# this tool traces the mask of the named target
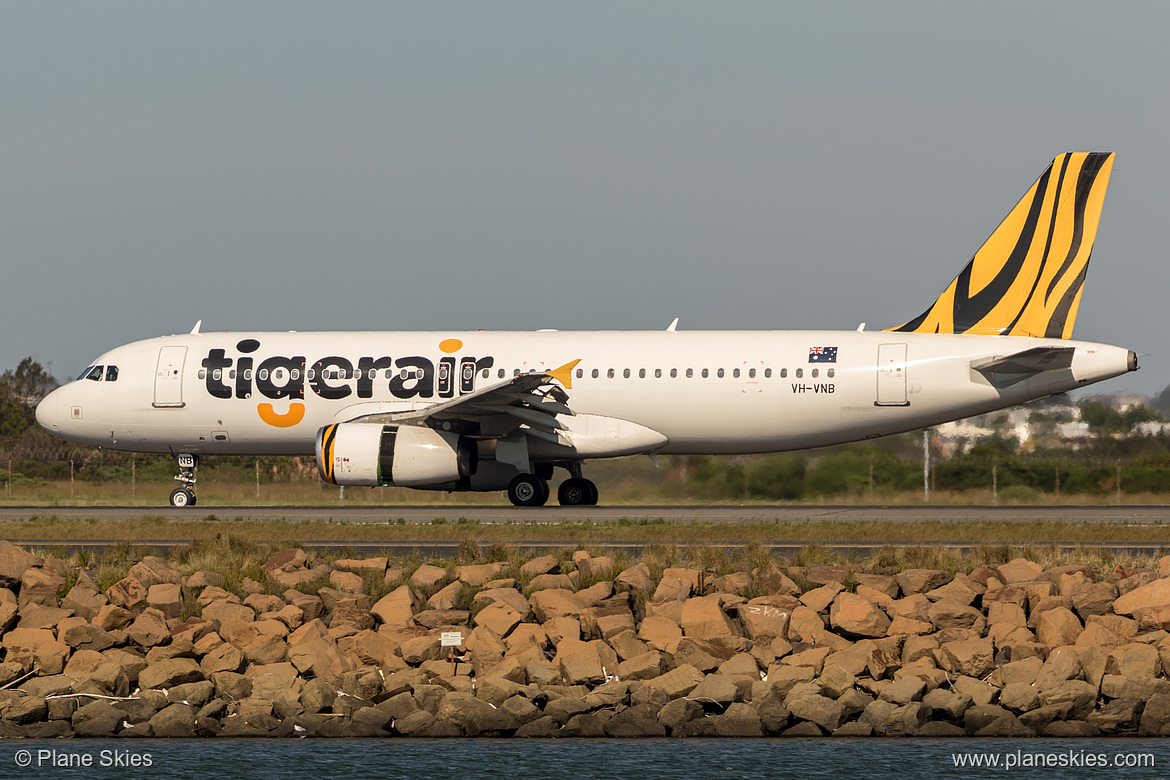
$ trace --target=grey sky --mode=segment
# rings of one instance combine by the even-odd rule
[[[0,256],[4,282],[0,370],[32,353],[65,379],[107,348],[136,339],[188,330],[200,318],[205,330],[663,328],[677,315],[682,328],[877,328],[898,325],[927,308],[1057,152],[1110,149],[1119,153],[1074,336],[1152,353],[1139,373],[1097,387],[1153,392],[1170,382],[1163,325],[1170,275],[1162,249],[1166,210],[1170,7],[1154,4],[1026,3],[282,3],[6,3],[0,6]]]

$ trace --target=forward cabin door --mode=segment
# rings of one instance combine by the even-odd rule
[[[182,390],[183,369],[187,350],[186,346],[165,346],[160,349],[156,370],[155,378],[154,407],[172,408],[184,406]]]
[[[906,373],[907,345],[903,343],[879,344],[877,363],[877,396],[875,406],[908,406]]]

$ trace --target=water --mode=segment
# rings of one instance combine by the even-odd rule
[[[435,778],[615,779],[700,778],[851,778],[896,777],[900,780],[942,780],[1010,776],[1111,779],[1170,778],[1170,740],[1147,739],[1089,740],[896,739],[620,740],[370,740],[13,740],[0,743],[0,778],[202,778],[300,778],[304,777]],[[956,767],[957,756],[999,758],[1000,768]],[[1102,759],[1105,767],[1088,766]]]

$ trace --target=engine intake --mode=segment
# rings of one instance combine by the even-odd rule
[[[413,426],[386,426],[369,423],[351,422],[327,426],[319,430],[316,439],[316,456],[318,468],[324,480],[333,484],[355,486],[386,486],[425,487],[459,482],[475,474],[478,463],[478,448],[475,440],[458,434]]]

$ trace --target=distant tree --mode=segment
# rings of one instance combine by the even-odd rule
[[[1151,402],[1151,406],[1158,411],[1165,413],[1170,413],[1170,385],[1167,385],[1154,396]]]
[[[15,370],[9,370],[0,375],[0,438],[10,438],[17,437],[35,426],[35,414],[36,404],[58,385],[55,379],[47,372],[43,366],[31,357],[26,357]]]

